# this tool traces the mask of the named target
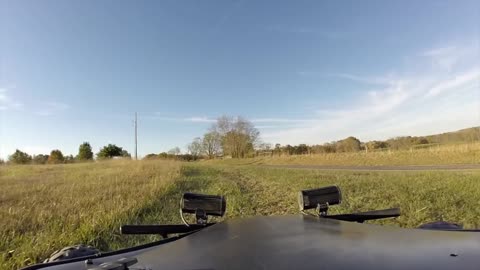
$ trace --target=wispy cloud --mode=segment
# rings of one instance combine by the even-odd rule
[[[216,121],[216,119],[215,118],[211,118],[204,116],[199,116],[183,117],[179,117],[165,116],[163,113],[157,112],[152,118],[156,120],[164,121],[177,122],[182,122],[201,123],[212,123]]]
[[[384,74],[321,73],[313,71],[298,72],[299,76],[329,77],[343,81],[358,83],[363,89],[367,86],[368,90],[356,92],[347,106],[317,110],[312,110],[309,118],[280,117],[250,118],[256,127],[262,130],[262,137],[266,142],[289,144],[307,143],[312,144],[341,139],[351,135],[358,136],[361,140],[380,139],[403,135],[422,135],[480,125],[480,63],[470,60],[480,58],[479,50],[472,50],[470,46],[455,46],[439,47],[417,53],[412,68],[403,68]],[[216,119],[203,116],[183,117],[159,117],[164,120],[198,123],[215,123]],[[448,67],[441,64],[429,66],[434,56],[439,64],[442,57],[454,59]],[[418,66],[422,66],[422,70],[418,71]]]
[[[299,123],[291,122],[294,124],[285,124],[283,123],[279,124],[265,125],[261,125],[255,124],[255,128],[262,130],[271,130],[275,129],[280,130],[288,128],[298,128],[305,127],[309,126],[303,123]],[[293,118],[292,120],[294,121]]]
[[[9,89],[7,88],[0,88],[0,111],[13,110],[19,110],[23,108],[23,104],[17,101],[9,95]]]
[[[480,124],[480,64],[474,61],[467,61],[472,58],[476,59],[480,56],[478,50],[472,50],[459,46],[445,46],[418,53],[424,57],[417,57],[418,63],[431,61],[431,56],[440,58],[447,55],[453,59],[451,66],[438,68],[433,66],[421,72],[412,72],[412,70],[397,70],[395,74],[361,76],[354,74],[324,74],[312,72],[298,73],[302,76],[330,76],[335,78],[371,85],[373,89],[354,96],[347,107],[322,110],[314,112],[314,116],[300,127],[286,128],[263,132],[263,137],[266,141],[284,143],[320,143],[343,138],[351,135],[358,136],[363,140],[386,138],[401,135],[419,135],[458,129]]]
[[[474,68],[468,71],[456,74],[450,78],[444,80],[439,82],[435,86],[428,90],[426,97],[433,97],[438,95],[446,91],[450,90],[454,90],[460,87],[471,84],[475,84],[479,85],[480,81],[480,68]],[[477,90],[480,91],[480,89]]]
[[[40,104],[40,109],[39,109],[34,113],[40,116],[50,116],[64,111],[70,108],[71,107],[67,104],[59,102],[45,102],[47,103]]]
[[[478,54],[479,47],[473,45],[469,46],[459,46],[449,45],[447,46],[441,46],[430,49],[424,51],[419,54],[420,56],[425,57],[430,61],[431,65],[434,69],[440,69],[444,70],[451,71],[453,67],[463,60],[465,60],[465,57],[474,54]]]
[[[391,75],[379,77],[367,76],[362,76],[344,73],[329,73],[327,74],[323,74],[323,76],[340,78],[362,83],[376,85],[390,85],[398,82],[397,81],[392,75]]]
[[[26,105],[14,98],[11,94],[12,90],[16,87],[5,88],[7,87],[0,88],[0,111],[23,111],[27,108],[32,108],[27,113],[33,113],[40,116],[49,116],[66,110],[70,108],[70,106],[64,103],[51,101],[52,102],[47,102],[29,103]]]
[[[255,118],[249,119],[257,128],[268,129],[278,128],[297,127],[302,126],[305,124],[312,123],[318,121],[315,119],[310,119],[288,118]],[[152,119],[163,121],[176,122],[204,123],[215,123],[218,119],[204,116],[178,117],[166,116],[161,113],[155,113],[155,116],[152,117]]]
[[[191,117],[187,118],[183,118],[182,120],[184,121],[198,123],[211,123],[216,121],[216,119],[214,119],[206,117]]]
[[[314,119],[298,119],[280,118],[255,118],[251,120],[251,122],[256,123],[304,123],[313,122],[316,120]]]
[[[438,56],[442,56],[451,54],[455,52],[456,48],[457,47],[451,46],[446,46],[444,47],[440,47],[429,49],[420,53],[420,55],[427,56],[434,56],[434,57]]]

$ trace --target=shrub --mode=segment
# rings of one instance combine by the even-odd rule
[[[28,154],[17,149],[16,150],[13,154],[9,156],[9,162],[15,164],[27,164],[31,163],[33,157]]]
[[[48,158],[48,163],[51,164],[59,164],[64,162],[64,157],[61,151],[57,149],[53,150],[52,150]]]

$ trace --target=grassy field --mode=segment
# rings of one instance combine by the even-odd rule
[[[480,143],[467,143],[463,144],[438,145],[422,149],[382,151],[371,151],[367,153],[363,151],[354,153],[333,153],[308,155],[260,157],[244,160],[245,163],[252,163],[276,165],[286,164],[307,165],[345,165],[358,166],[401,165],[434,165],[457,164],[480,164]]]
[[[7,166],[0,169],[0,249],[1,255],[0,259],[2,269],[16,268],[33,263],[45,258],[56,249],[69,244],[78,243],[88,243],[103,249],[114,249],[137,243],[135,239],[123,238],[118,234],[118,226],[138,220],[147,222],[157,220],[164,222],[170,221],[169,215],[173,215],[173,209],[151,208],[171,205],[169,194],[177,194],[173,182],[181,175],[181,164],[176,162],[106,162],[108,163],[41,166]],[[5,253],[14,249],[12,258]],[[164,217],[160,214],[169,212]]]
[[[118,234],[118,227],[123,224],[179,223],[178,202],[183,192],[190,191],[227,195],[227,219],[232,218],[259,215],[278,215],[298,212],[296,201],[296,192],[301,189],[337,184],[342,188],[344,200],[341,206],[332,208],[331,213],[340,213],[394,207],[402,207],[402,216],[397,219],[384,220],[377,223],[406,227],[415,227],[423,223],[435,220],[457,221],[467,228],[480,228],[480,208],[477,201],[480,196],[480,171],[442,172],[354,172],[283,169],[258,167],[252,165],[236,166],[222,165],[204,162],[188,163],[161,161],[115,161],[101,163],[41,166],[4,166],[0,168],[0,252],[0,268],[13,269],[40,261],[57,249],[70,244],[82,243],[91,244],[104,251],[117,249],[158,239],[154,236],[126,236]]]

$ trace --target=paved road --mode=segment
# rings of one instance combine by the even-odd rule
[[[390,166],[392,165],[384,166],[346,166],[324,165],[261,165],[262,167],[279,168],[306,169],[329,170],[335,170],[358,171],[419,171],[442,170],[480,170],[480,164],[455,164],[451,165],[408,165]]]

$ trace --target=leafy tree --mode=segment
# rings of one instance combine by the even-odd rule
[[[316,145],[309,147],[311,148],[311,152],[316,154],[325,153],[335,153],[336,151],[336,142],[331,142],[333,143],[326,143],[322,145]]]
[[[356,138],[351,136],[343,140],[338,141],[336,144],[337,153],[338,152],[356,152],[360,150],[361,148],[361,142]]]
[[[113,144],[108,144],[108,145],[101,148],[99,152],[96,154],[98,159],[107,159],[115,157],[130,157],[130,154],[125,150],[121,147],[119,147]]]
[[[74,163],[75,161],[75,157],[72,155],[67,155],[69,156],[65,156],[64,161],[66,163]]]
[[[305,144],[301,144],[297,146],[296,145],[294,150],[295,154],[300,155],[308,154],[309,150],[308,146]]]
[[[417,137],[416,139],[415,137],[414,144],[428,144],[429,142],[427,138],[423,137]]]
[[[365,143],[365,146],[367,150],[368,151],[377,149],[381,149],[388,148],[388,144],[384,141],[372,141]]]
[[[407,149],[411,147],[412,143],[412,137],[410,136],[406,136],[408,137],[397,137],[390,139],[386,141],[390,148],[393,149],[397,150],[400,149]]]
[[[127,158],[131,158],[131,154],[127,151],[126,150],[122,150],[121,153],[121,157]]]
[[[27,164],[31,162],[32,161],[32,157],[28,154],[17,149],[16,150],[13,154],[9,156],[9,162],[15,164]]]
[[[76,156],[77,160],[82,161],[93,160],[93,153],[91,145],[87,142],[83,142],[79,147],[78,155]]]
[[[48,158],[48,163],[51,164],[59,164],[64,162],[64,157],[61,151],[57,149],[53,150],[52,150]]]
[[[168,153],[164,152],[163,152],[159,154],[158,157],[163,159],[167,159],[169,155]]]
[[[188,151],[192,156],[196,157],[200,156],[204,152],[203,147],[202,139],[198,137],[197,136],[187,147]]]
[[[46,155],[41,154],[33,156],[33,163],[36,164],[46,164],[48,161],[49,155]]]
[[[284,149],[285,152],[289,155],[293,155],[295,151],[293,150],[296,149],[292,146],[288,144],[287,144]]]
[[[153,153],[149,154],[148,154],[142,159],[147,160],[155,159],[159,158],[159,155],[157,155]]]
[[[282,154],[281,153],[281,144],[277,143],[275,144],[274,153],[276,153],[278,155]]]

